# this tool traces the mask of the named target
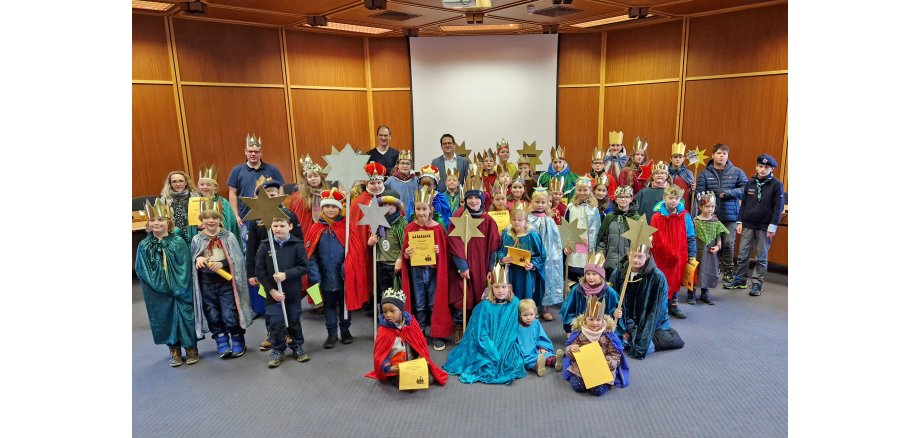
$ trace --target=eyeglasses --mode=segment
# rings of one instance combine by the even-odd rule
[[[259,154],[263,152],[260,150],[246,150],[246,153],[249,154]]]

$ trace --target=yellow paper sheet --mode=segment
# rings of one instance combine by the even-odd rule
[[[207,199],[203,197],[190,197],[188,203],[188,225],[193,226],[197,226],[201,224],[199,216],[201,211],[200,209],[202,200]]]
[[[511,264],[514,264],[523,267],[531,261],[531,252],[523,249],[506,246],[508,253],[507,253],[511,258]]]
[[[436,264],[436,256],[434,250],[434,236],[432,231],[417,231],[408,233],[409,237],[408,245],[414,250],[410,260],[411,266],[428,266]]]
[[[497,228],[500,233],[507,228],[510,224],[510,218],[509,213],[506,209],[501,211],[492,211],[488,212],[489,216],[496,222]]]
[[[699,264],[698,260],[690,260],[685,267],[683,276],[682,281],[682,285],[689,289],[694,289],[696,269]]]
[[[424,358],[420,358],[413,360],[404,362],[399,365],[399,390],[406,390],[427,389],[429,385],[428,365]]]
[[[581,346],[579,352],[573,354],[585,383],[586,390],[606,383],[613,382],[614,378],[601,349],[599,342],[596,341],[591,343]]]
[[[307,289],[307,292],[313,301],[314,305],[322,304],[322,297],[319,286],[319,283],[317,283]]]
[[[264,287],[260,282],[259,287],[258,293],[262,298],[266,298],[267,294],[267,292],[265,291]]]

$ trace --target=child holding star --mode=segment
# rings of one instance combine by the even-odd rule
[[[403,205],[396,191],[388,188],[383,193],[380,199],[380,205],[387,208],[386,219],[390,227],[380,226],[378,230],[372,230],[368,243],[376,246],[376,274],[377,298],[379,303],[382,292],[393,285],[396,274],[401,270],[403,261],[401,256],[404,233],[407,223],[403,213]]]
[[[346,302],[349,310],[356,310],[363,307],[367,316],[372,316],[371,302],[372,287],[368,284],[373,275],[374,261],[372,256],[371,245],[369,241],[371,232],[367,226],[357,226],[364,215],[359,205],[368,205],[372,202],[376,203],[385,189],[386,168],[382,164],[371,161],[365,165],[365,171],[367,178],[364,188],[350,204],[350,235],[357,234],[362,245],[349,248],[348,254],[349,272],[356,274],[347,276],[346,280]]]

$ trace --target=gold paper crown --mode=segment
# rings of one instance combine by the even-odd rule
[[[565,159],[565,153],[564,148],[560,145],[555,146],[557,147],[552,147],[550,151],[551,155],[551,160],[555,161],[557,159]]]
[[[477,177],[481,176],[481,172],[480,165],[478,162],[471,162],[468,169],[468,176],[477,176]]]
[[[491,188],[491,192],[493,195],[497,194],[506,194],[508,190],[508,187],[500,181],[498,180],[497,179]]]
[[[465,180],[463,184],[464,191],[484,191],[484,183],[482,177],[474,174],[473,172],[470,172]]]
[[[681,155],[685,155],[686,149],[686,145],[682,142],[672,143],[671,154],[672,156],[677,154]]]
[[[202,212],[210,210],[219,211],[219,203],[217,203],[213,197],[207,197],[201,199],[200,206],[200,211]]]
[[[496,157],[496,153],[490,148],[487,148],[484,153],[483,158],[490,157],[494,159]]]
[[[587,298],[586,306],[584,314],[586,318],[591,318],[598,319],[603,318],[605,311],[605,303],[603,299],[599,299],[597,295],[592,295]]]
[[[551,192],[562,191],[564,186],[562,177],[553,178],[551,177],[549,181],[549,183],[548,187]]]
[[[623,186],[618,186],[615,190],[614,195],[615,197],[626,196],[633,197],[634,193],[632,187],[628,185],[621,185]]]
[[[600,148],[595,148],[592,153],[592,161],[598,160],[603,161],[605,160],[606,151],[604,149]]]
[[[474,155],[475,163],[482,163],[483,159],[481,153],[477,152]]]
[[[608,133],[609,137],[609,144],[621,144],[623,143],[624,133],[621,131],[611,131]]]
[[[430,190],[427,186],[421,186],[415,193],[413,203],[424,203],[430,206],[433,202],[434,192]]]
[[[491,284],[508,284],[508,272],[505,268],[503,264],[499,262],[494,265],[491,271]]]
[[[394,290],[393,288],[389,288],[382,293],[381,299],[391,298],[395,299],[404,303],[406,301],[406,297],[405,293],[401,290]]]
[[[715,192],[710,191],[706,191],[697,195],[698,206],[704,206],[712,204],[715,204],[716,198]]]
[[[322,168],[317,164],[313,162],[309,154],[305,154],[299,161],[301,166],[302,172],[304,175],[308,172],[322,173]]]
[[[607,174],[605,173],[601,173],[601,174],[593,178],[594,187],[598,186],[599,185],[607,186],[609,182],[609,179]]]
[[[170,209],[160,198],[156,198],[155,202],[151,204],[148,199],[145,204],[145,210],[148,220],[157,217],[171,219],[172,215]]]
[[[209,166],[202,166],[199,171],[199,180],[204,179],[209,179],[217,181],[217,167],[214,163]]]
[[[250,133],[251,134],[247,134],[246,140],[246,146],[244,147],[249,147],[251,146],[261,148],[262,146],[260,137],[257,138],[255,135]]]
[[[527,157],[523,155],[520,155],[519,158],[516,163],[519,167],[522,164],[526,164],[530,165],[531,163],[530,158]]]
[[[668,165],[662,161],[659,161],[658,163],[653,166],[651,174],[653,175],[660,172],[668,173]]]
[[[587,258],[586,264],[590,264],[598,266],[602,268],[606,260],[605,256],[603,251],[594,251],[588,253]]]
[[[450,168],[445,171],[445,178],[448,177],[453,176],[458,178],[459,180],[460,175],[459,170],[456,168]]]
[[[506,148],[510,149],[509,145],[506,139],[503,138],[501,141],[496,143],[496,152],[501,150],[502,148]]]
[[[272,180],[272,177],[267,177],[263,175],[259,175],[261,176],[256,180],[256,190],[265,183]]]
[[[514,201],[513,205],[512,212],[517,211],[521,211],[527,213],[527,206],[525,202],[518,200],[519,201]]]
[[[407,149],[408,150],[404,150],[400,151],[398,159],[399,161],[405,160],[412,161],[412,151]]]
[[[592,185],[593,179],[586,175],[584,176],[580,176],[577,180],[575,185],[576,187],[581,186],[587,186],[589,189],[593,187]]]
[[[645,152],[648,146],[648,141],[644,140],[637,136],[635,143],[634,153],[636,151],[641,151]]]

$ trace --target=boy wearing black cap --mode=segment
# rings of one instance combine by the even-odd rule
[[[767,255],[781,217],[784,206],[784,185],[773,177],[773,171],[777,164],[775,159],[767,154],[762,154],[757,157],[756,172],[746,185],[736,228],[737,234],[741,234],[741,241],[737,264],[737,272],[732,282],[722,285],[728,289],[746,289],[749,269],[749,261],[752,249],[756,247],[756,261],[752,276],[751,296],[761,296],[763,281],[763,276],[767,268]]]

